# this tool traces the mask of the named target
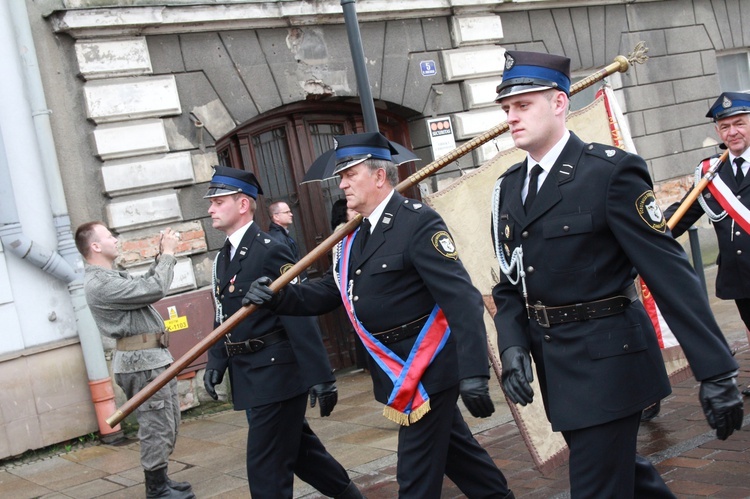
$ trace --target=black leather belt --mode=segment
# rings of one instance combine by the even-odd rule
[[[403,325],[382,332],[374,333],[373,336],[384,345],[387,345],[393,343],[418,335],[422,329],[427,320],[430,315],[425,315],[425,316]]]
[[[540,326],[547,328],[551,325],[577,321],[582,321],[615,315],[623,312],[630,304],[639,298],[634,283],[619,295],[590,302],[564,306],[548,307],[539,302],[534,305],[527,307],[529,317],[536,320]]]
[[[289,339],[284,329],[280,329],[260,337],[251,339],[241,342],[226,342],[225,345],[227,353],[230,356],[251,353],[255,353],[266,347]]]

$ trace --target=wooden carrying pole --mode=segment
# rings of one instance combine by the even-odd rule
[[[161,388],[238,324],[258,308],[251,304],[240,309],[178,359],[149,384],[127,401],[105,421],[111,426],[116,425]],[[403,192],[447,165],[508,130],[509,126],[507,122],[503,122],[459,147],[447,153],[410,176],[396,186],[396,190]],[[275,293],[288,284],[318,259],[327,254],[334,246],[359,225],[362,219],[361,215],[357,215],[302,258],[290,269],[274,281],[269,287]],[[631,64],[645,62],[647,49],[643,42],[639,42],[632,53],[627,57],[619,55],[610,64],[571,86],[570,95],[575,94],[614,73],[627,71]]]
[[[717,174],[719,165],[726,161],[728,156],[728,150],[726,150],[703,176],[699,182],[690,192],[675,212],[670,218],[667,223],[667,224],[671,231],[681,219],[689,208],[696,200],[700,194],[714,177]]]

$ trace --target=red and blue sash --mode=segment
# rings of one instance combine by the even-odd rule
[[[436,305],[419,334],[406,362],[395,354],[368,332],[357,318],[347,285],[348,281],[349,261],[352,244],[359,229],[339,243],[334,269],[338,268],[339,272],[334,273],[346,311],[354,328],[368,352],[383,371],[389,376],[394,386],[383,412],[385,417],[399,424],[406,426],[419,420],[430,410],[429,397],[420,381],[425,371],[444,346],[450,335],[450,329],[442,310]]]
[[[717,201],[735,222],[745,230],[745,232],[750,233],[750,210],[733,194],[731,190],[717,174],[710,183],[708,183],[707,187]],[[705,174],[710,167],[710,162],[707,158],[701,165],[702,173]]]

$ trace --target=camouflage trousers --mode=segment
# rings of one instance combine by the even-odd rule
[[[140,444],[141,466],[148,471],[158,470],[167,466],[169,457],[173,451],[181,418],[177,387],[177,380],[174,378],[136,409],[135,414],[139,425],[138,436]],[[130,373],[121,373],[115,374],[115,381],[123,390],[129,400],[169,366],[158,368]]]

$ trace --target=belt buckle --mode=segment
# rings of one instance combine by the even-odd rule
[[[540,303],[532,305],[533,311],[534,309],[535,318],[539,325],[544,328],[549,328],[550,326],[549,320],[546,309],[546,306]]]
[[[225,348],[229,357],[242,353],[241,350],[236,343],[227,342],[226,344],[225,342]]]

